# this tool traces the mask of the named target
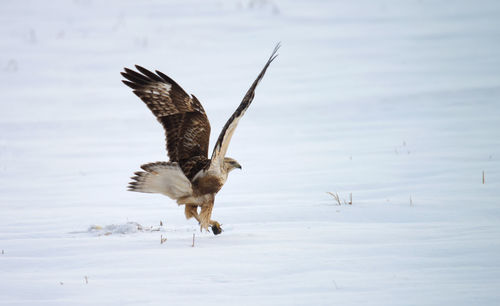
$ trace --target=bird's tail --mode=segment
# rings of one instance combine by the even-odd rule
[[[133,181],[129,182],[128,189],[130,191],[149,193],[158,193],[163,194],[175,200],[179,198],[188,196],[192,194],[192,186],[189,180],[185,175],[182,170],[176,162],[156,162],[142,165],[141,167],[144,171],[135,172],[135,176],[131,177]]]

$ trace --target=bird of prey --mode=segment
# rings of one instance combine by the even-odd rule
[[[208,155],[210,130],[210,124],[204,109],[198,99],[193,95],[188,94],[172,79],[158,70],[154,73],[136,64],[137,71],[125,68],[121,75],[127,80],[122,80],[124,84],[132,88],[134,93],[144,102],[164,128],[166,136],[166,148],[168,153],[169,161],[148,163],[141,166],[142,171],[136,172],[128,186],[128,190],[138,192],[163,194],[175,200],[178,205],[185,205],[185,215],[188,220],[193,217],[200,223],[200,230],[208,230],[209,226],[215,235],[223,232],[219,222],[211,219],[215,196],[225,183],[229,172],[242,166],[234,159],[225,156],[231,139],[238,123],[254,98],[256,88],[272,61],[276,58],[280,43],[273,51],[267,62],[245,95],[241,103],[224,126],[216,142],[210,159]]]

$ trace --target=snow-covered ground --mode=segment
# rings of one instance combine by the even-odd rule
[[[289,1],[267,0],[223,1],[1,1],[0,10],[0,305],[457,305],[500,305],[500,45],[500,1],[361,0],[357,1]],[[219,236],[200,232],[196,221],[184,219],[183,209],[164,196],[126,192],[127,181],[142,163],[166,159],[163,130],[140,100],[121,81],[120,71],[135,64],[165,72],[202,101],[211,121],[213,141],[279,40],[283,46],[257,90],[256,98],[238,127],[228,152],[243,165],[243,171],[234,171],[217,198],[213,218],[221,222],[225,231]],[[335,193],[353,205],[338,205],[328,192]]]

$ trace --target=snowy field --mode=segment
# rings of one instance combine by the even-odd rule
[[[18,1],[2,0],[0,10],[0,305],[487,305],[500,305],[500,1],[405,0],[311,1],[248,0],[240,1]],[[223,234],[200,233],[195,220],[185,220],[183,208],[164,196],[126,192],[129,177],[144,163],[166,159],[163,130],[143,103],[121,81],[120,71],[135,64],[165,72],[202,102],[211,121],[213,142],[279,40],[283,46],[257,90],[256,98],[237,129],[227,154],[242,163],[243,171],[234,171],[217,197],[213,218],[223,224]],[[342,201],[353,201],[339,205],[328,192],[337,193]]]

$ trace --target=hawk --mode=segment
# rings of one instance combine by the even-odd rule
[[[128,186],[128,190],[138,192],[163,194],[175,200],[178,205],[185,205],[185,215],[187,219],[194,218],[200,223],[200,230],[208,230],[209,226],[215,235],[220,234],[222,230],[219,222],[211,219],[215,196],[225,183],[229,172],[242,166],[234,159],[225,156],[231,139],[239,121],[242,117],[254,98],[256,88],[272,61],[276,58],[280,43],[273,51],[267,62],[245,95],[241,103],[224,126],[216,142],[210,159],[208,155],[210,131],[210,124],[204,109],[199,100],[193,95],[188,94],[172,79],[158,70],[154,73],[136,64],[137,71],[125,68],[121,75],[127,80],[122,80],[124,84],[132,88],[134,93],[144,102],[164,128],[166,136],[166,148],[168,153],[169,161],[148,163],[141,166],[142,171],[136,172]]]

